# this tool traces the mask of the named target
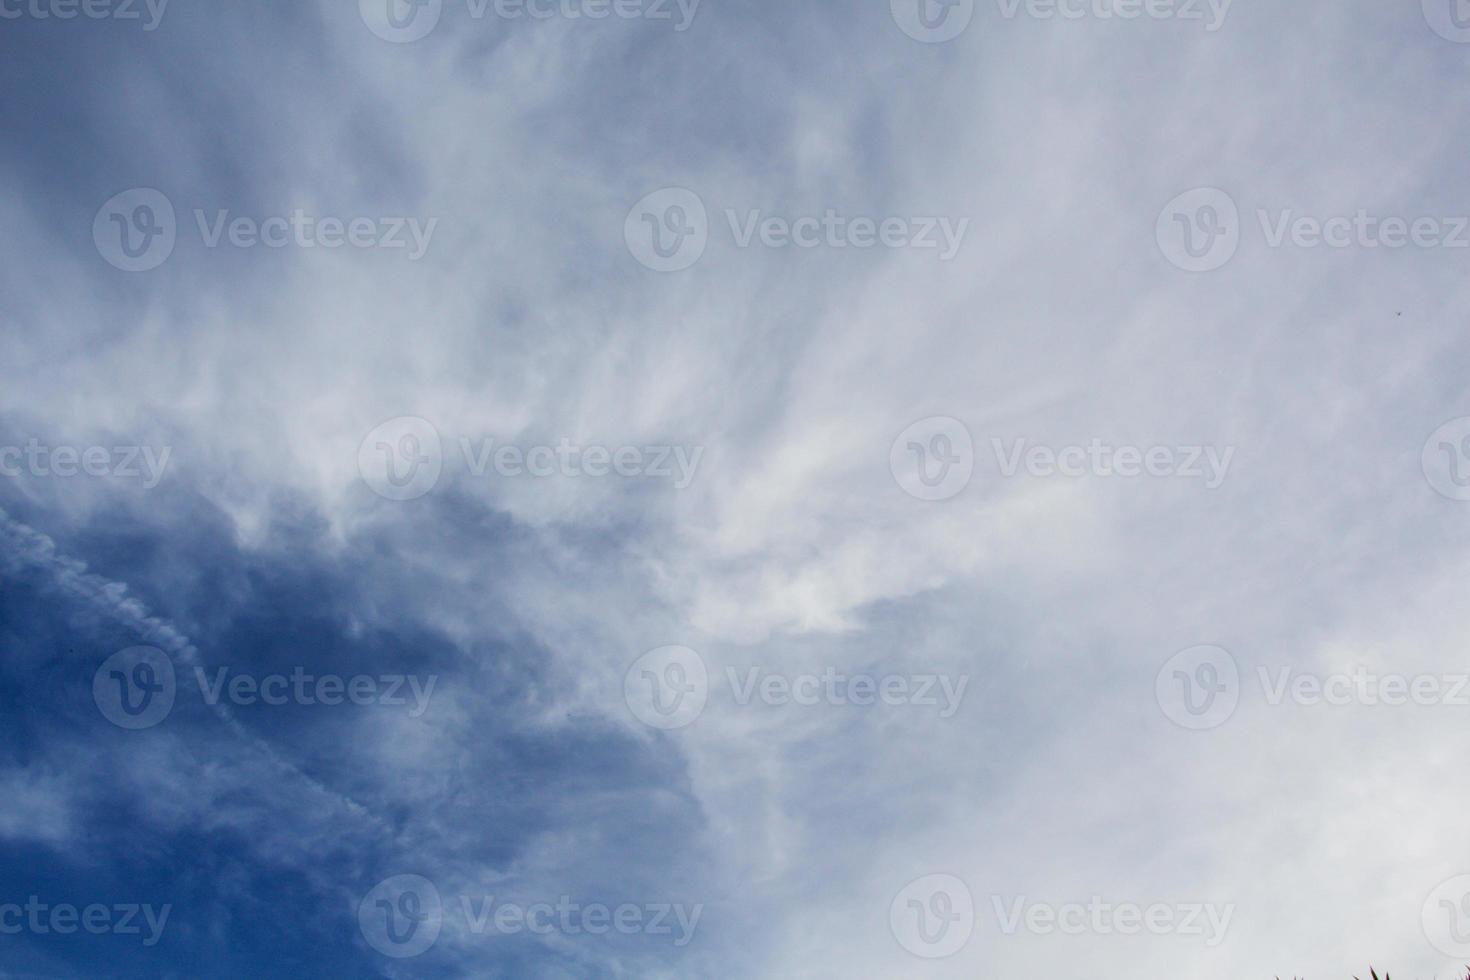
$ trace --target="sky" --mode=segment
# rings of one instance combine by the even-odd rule
[[[1470,845],[1463,831],[1470,686],[1464,583],[1470,567],[1470,335],[1464,328],[1470,243],[1470,8],[1461,0],[807,0],[258,0],[0,0],[0,838],[0,978],[1034,978],[1088,971],[1115,978],[1454,976],[1470,961]]]

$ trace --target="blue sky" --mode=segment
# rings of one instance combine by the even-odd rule
[[[1441,978],[1470,958],[1470,857],[1458,815],[1470,698],[1462,598],[1470,500],[1470,390],[1464,382],[1470,15],[1456,0],[1321,3],[938,0],[617,0],[93,3],[74,18],[65,0],[0,0],[0,972],[0,977],[1037,977],[1088,969],[1110,977],[1353,976],[1368,967]]]

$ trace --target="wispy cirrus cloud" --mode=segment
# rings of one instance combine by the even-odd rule
[[[1445,674],[1464,639],[1453,615],[1464,454],[1460,251],[1413,240],[1415,220],[1465,215],[1457,158],[1464,45],[1451,10],[1426,5],[1152,5],[1170,16],[1123,16],[1123,5],[746,3],[527,7],[386,3],[215,10],[170,3],[152,22],[25,15],[3,25],[0,171],[14,192],[0,206],[0,438],[0,636],[5,644],[0,899],[174,905],[159,944],[27,930],[0,943],[22,974],[163,976],[214,956],[217,975],[818,976],[1036,974],[1084,959],[1102,973],[1347,975],[1369,960],[1440,973],[1458,952],[1435,898],[1465,870],[1452,830],[1458,717],[1453,705],[1311,704],[1261,694],[1259,672]],[[109,723],[92,685],[109,656],[155,646],[173,669],[173,706],[133,732]],[[1111,915],[1131,907],[1231,911],[1218,943],[1185,929],[1128,932]],[[1404,246],[1307,244],[1361,212],[1405,222]],[[146,698],[165,661],[131,659],[119,697]],[[1171,668],[1172,657],[1202,647],[1227,653],[1235,674]],[[389,677],[435,682],[417,715],[385,694]],[[637,928],[588,930],[587,908],[637,909]],[[1234,706],[1187,731],[1172,721],[1215,692]],[[154,479],[120,473],[116,451],[147,446]],[[922,679],[949,681],[952,713],[924,709]],[[310,697],[272,683],[310,673]],[[662,906],[688,942],[649,923]]]

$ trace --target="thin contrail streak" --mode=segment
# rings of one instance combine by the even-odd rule
[[[183,666],[202,668],[197,649],[184,634],[167,621],[151,614],[144,602],[128,595],[128,586],[88,571],[85,563],[60,554],[53,540],[43,533],[13,518],[0,507],[0,573],[12,575],[27,568],[44,572],[56,588],[86,603],[95,610],[133,631],[142,642],[163,650]],[[217,702],[210,706],[220,720],[241,740],[261,753],[283,774],[302,780],[316,792],[331,799],[354,815],[369,819],[386,831],[386,827],[361,805],[325,786],[283,757],[267,742],[252,733],[235,718],[226,705]]]

